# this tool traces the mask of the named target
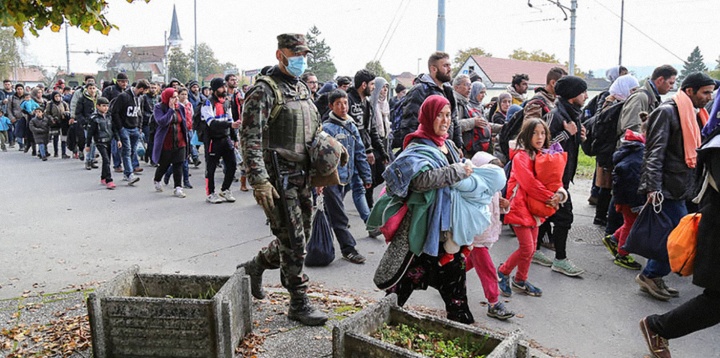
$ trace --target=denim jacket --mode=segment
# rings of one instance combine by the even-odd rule
[[[330,112],[328,120],[323,123],[323,131],[332,136],[345,147],[350,158],[345,166],[338,166],[338,173],[340,181],[340,185],[345,185],[349,184],[354,173],[358,172],[364,183],[372,183],[372,175],[365,151],[365,147],[362,141],[358,130],[356,126],[352,121],[339,119],[334,113]]]

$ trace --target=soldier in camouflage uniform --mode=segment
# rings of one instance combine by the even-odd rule
[[[253,187],[256,201],[264,210],[276,239],[258,253],[253,259],[238,266],[244,267],[251,280],[251,290],[254,297],[260,299],[265,297],[262,287],[262,272],[267,269],[280,269],[282,285],[288,290],[291,296],[288,318],[298,321],[306,325],[323,325],[327,319],[326,315],[309,304],[306,292],[309,278],[303,272],[306,239],[310,234],[312,206],[309,153],[307,149],[321,130],[321,125],[318,112],[312,101],[309,89],[299,78],[307,67],[306,56],[310,51],[302,34],[283,34],[278,36],[278,49],[275,54],[279,64],[271,68],[265,76],[259,76],[255,86],[247,93],[242,114],[241,144],[246,166],[248,183]],[[277,153],[278,168],[273,167],[272,152]],[[284,193],[284,197],[280,197],[278,190]],[[278,189],[278,183],[284,186]]]

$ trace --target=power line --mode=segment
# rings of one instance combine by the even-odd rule
[[[383,47],[383,45],[385,42],[390,32],[392,27],[396,20],[400,11],[405,0],[401,0],[400,4],[396,10],[392,20],[389,24],[384,36],[381,41],[373,59],[374,60],[378,60],[378,55]]]
[[[678,59],[684,63],[686,63],[686,60],[677,55],[650,36],[628,21],[624,19],[624,23],[625,23],[637,31],[651,41],[663,49],[670,54]],[[619,15],[597,0],[593,0],[598,4],[612,14],[618,18],[623,19]]]
[[[401,14],[392,31],[389,38],[378,59],[379,62],[382,57],[383,57],[384,53],[389,45],[391,41],[394,34],[403,18],[406,11],[411,1],[407,1],[403,9]]]

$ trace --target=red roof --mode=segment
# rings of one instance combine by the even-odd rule
[[[11,71],[10,72],[13,82],[43,82],[45,77],[42,72],[38,68],[32,67],[27,67],[23,68],[17,68]]]
[[[116,66],[122,63],[131,63],[129,62],[143,63],[162,62],[165,56],[165,46],[147,46],[139,47],[123,46],[119,52],[115,53],[108,63],[110,67]]]
[[[558,63],[550,63],[520,60],[489,57],[473,55],[472,58],[479,66],[482,71],[486,74],[491,83],[511,83],[513,75],[523,73],[529,76],[529,83],[530,87],[539,86],[544,86],[546,81],[547,74],[552,67],[561,67],[567,71],[567,67]]]

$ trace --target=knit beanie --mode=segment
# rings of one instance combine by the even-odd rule
[[[211,80],[210,87],[213,92],[214,92],[225,85],[226,83],[224,79],[220,78],[214,78]]]
[[[565,76],[556,82],[555,87],[555,94],[567,100],[571,99],[576,97],[587,90],[587,84],[582,78],[575,76]]]
[[[683,90],[690,87],[697,88],[705,86],[711,85],[715,86],[716,84],[715,80],[714,80],[706,74],[701,72],[697,72],[689,75],[682,81],[681,88]]]

